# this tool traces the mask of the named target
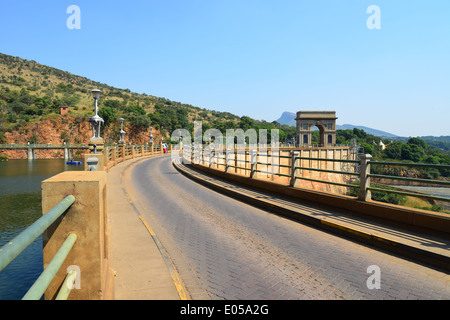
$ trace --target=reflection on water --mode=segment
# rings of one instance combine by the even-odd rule
[[[12,160],[7,162],[0,162],[0,247],[7,243],[35,221],[42,215],[41,208],[41,182],[46,179],[63,171],[72,170],[82,170],[82,166],[67,165],[64,160]],[[39,237],[0,273],[0,300],[13,299],[21,299],[40,274],[42,270],[43,261],[42,256],[42,238]]]

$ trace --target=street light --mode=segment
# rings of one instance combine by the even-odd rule
[[[100,131],[101,125],[105,121],[99,116],[98,115],[98,100],[100,96],[101,91],[97,89],[92,89],[91,92],[95,101],[95,115],[88,120],[88,122],[90,122],[92,126],[93,136],[90,140],[90,145],[96,154],[98,149],[99,151],[103,149],[103,140],[100,135]]]
[[[153,144],[153,134],[152,133],[153,127],[150,127],[150,144]]]
[[[119,119],[121,123],[121,130],[119,131],[120,137],[119,144],[125,144],[124,138],[125,130],[124,132],[123,127],[124,119],[122,118]]]

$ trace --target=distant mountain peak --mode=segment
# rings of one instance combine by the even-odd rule
[[[343,125],[336,125],[336,129],[338,130],[340,129],[344,130],[349,129],[353,130],[355,128],[361,129],[363,130],[367,133],[375,136],[393,138],[398,137],[397,135],[379,130],[363,126],[349,124],[345,124]],[[283,112],[280,118],[276,120],[279,124],[285,125],[296,126],[296,113],[286,111],[284,112]]]
[[[295,117],[296,119],[296,114],[292,112],[288,112],[286,111],[282,113],[281,117],[277,120],[275,121],[283,125],[285,125],[296,126],[296,122]]]

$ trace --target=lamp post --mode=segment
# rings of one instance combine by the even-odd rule
[[[152,145],[153,145],[153,134],[152,133],[153,127],[150,127],[150,137],[149,135],[150,139],[149,143]]]
[[[123,127],[124,119],[122,118],[119,119],[121,123],[121,130],[119,131],[120,137],[119,143],[120,145],[124,145],[125,144],[124,135],[126,133],[123,129]]]
[[[102,151],[103,149],[104,142],[100,135],[100,131],[101,125],[105,121],[99,116],[98,115],[98,100],[100,96],[101,91],[97,89],[92,89],[94,90],[91,90],[93,97],[95,101],[95,115],[88,120],[91,123],[93,135],[91,138],[89,144],[91,152],[92,150],[96,155],[97,151]]]

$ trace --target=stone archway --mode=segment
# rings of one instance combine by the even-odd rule
[[[299,111],[296,118],[297,126],[297,145],[300,147],[311,146],[313,126],[317,126],[319,128],[320,138],[319,146],[332,146],[336,144],[336,119],[337,119],[335,111]]]

